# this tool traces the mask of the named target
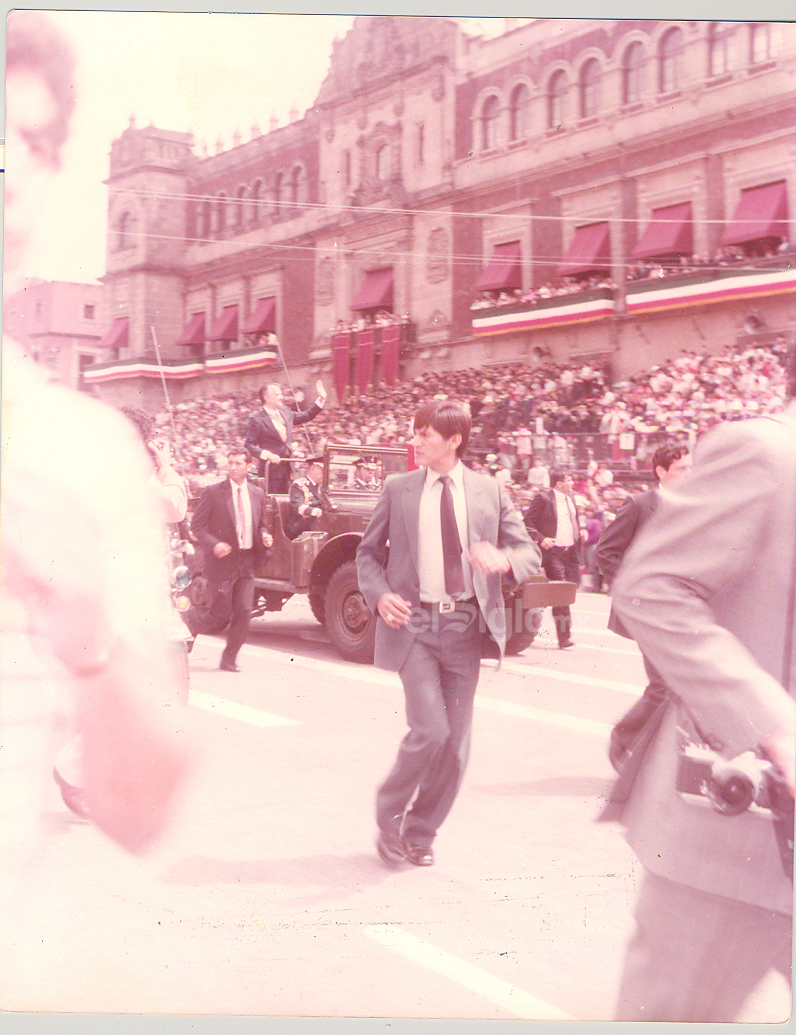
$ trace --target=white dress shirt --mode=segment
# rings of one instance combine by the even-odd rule
[[[557,530],[555,540],[555,545],[561,547],[572,547],[576,541],[575,535],[576,515],[575,504],[570,496],[555,489],[553,491],[557,509]]]
[[[422,601],[446,601],[452,599],[446,590],[440,512],[442,485],[439,474],[426,467],[426,477],[420,500],[418,550],[420,597]],[[454,468],[449,472],[455,516],[463,551],[462,562],[464,577],[464,590],[461,596],[465,599],[474,596],[471,567],[467,555],[469,544],[467,517],[467,506],[464,488],[464,466],[458,461]]]

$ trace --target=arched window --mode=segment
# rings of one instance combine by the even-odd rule
[[[257,226],[264,222],[263,195],[263,183],[261,179],[256,179],[252,187],[250,206],[250,221],[252,225]]]
[[[512,141],[526,139],[530,132],[530,92],[526,84],[522,83],[515,87],[510,97],[510,125],[509,134]]]
[[[750,60],[751,64],[759,64],[768,61],[770,56],[770,46],[769,25],[764,23],[753,23],[750,27]]]
[[[728,72],[736,66],[735,49],[736,26],[732,23],[724,22],[714,22],[709,26],[708,35],[708,74],[712,77],[722,75]]]
[[[389,145],[383,144],[377,148],[375,155],[375,171],[376,179],[380,181],[385,181],[389,179]]]
[[[291,172],[290,181],[290,199],[292,202],[301,203],[306,201],[306,175],[304,169],[301,165],[296,165]]]
[[[274,204],[276,209],[279,210],[285,198],[285,192],[284,175],[281,173],[277,173],[274,180],[273,194]]]
[[[235,215],[235,228],[240,231],[244,228],[246,221],[246,202],[247,188],[244,186],[239,186],[237,193],[237,199]]]
[[[635,41],[628,46],[624,53],[622,72],[622,104],[630,104],[640,101],[643,93],[644,83],[645,48],[641,41]]]
[[[205,239],[209,237],[212,231],[212,210],[213,204],[210,199],[205,199],[202,204],[202,214],[200,224],[200,230],[201,236]]]
[[[227,196],[224,192],[220,192],[216,198],[214,206],[214,220],[213,231],[217,234],[223,234],[226,226],[227,208],[226,209]]]
[[[586,118],[593,117],[598,113],[600,105],[601,70],[598,59],[592,58],[585,62],[581,71],[580,86],[580,118]]]
[[[681,86],[683,75],[683,58],[684,44],[683,31],[677,27],[667,30],[660,41],[659,56],[659,92],[664,93],[676,90]]]
[[[118,229],[117,246],[118,250],[122,250],[134,247],[136,243],[135,236],[135,232],[137,221],[134,213],[128,210],[123,213],[118,222]]]
[[[481,150],[486,151],[496,149],[498,145],[498,126],[500,111],[500,102],[496,96],[491,95],[484,102],[481,115]]]
[[[548,84],[548,128],[555,129],[565,124],[567,112],[567,105],[568,85],[566,73],[562,70],[558,70],[551,77]]]

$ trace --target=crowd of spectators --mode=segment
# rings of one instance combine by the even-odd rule
[[[404,446],[411,438],[411,422],[418,405],[429,398],[450,396],[466,403],[474,423],[469,454],[473,463],[498,473],[520,494],[543,484],[534,457],[548,470],[559,467],[589,475],[599,493],[615,490],[613,473],[622,474],[621,482],[645,479],[651,453],[664,437],[692,442],[716,422],[778,411],[784,405],[785,389],[783,359],[788,346],[783,338],[769,346],[754,344],[739,350],[727,347],[719,356],[683,350],[677,358],[636,374],[624,382],[612,383],[607,366],[597,363],[531,365],[523,361],[441,373],[428,372],[390,387],[385,385],[326,410],[297,432],[294,448],[299,456],[320,453],[326,444]],[[223,469],[226,446],[242,438],[250,413],[260,405],[253,390],[176,403],[172,412],[174,428],[166,411],[157,416],[165,436],[175,438],[174,453],[188,477],[212,476]],[[296,403],[306,405],[299,392]]]
[[[769,238],[742,246],[721,246],[712,258],[709,254],[673,255],[649,259],[628,266],[625,273],[626,282],[702,273],[744,263],[775,259],[796,253],[796,247],[788,241]],[[539,288],[523,292],[520,288],[509,291],[481,291],[470,306],[472,311],[504,307],[508,305],[535,304],[541,300],[570,295],[599,288],[615,290],[617,286],[606,271],[595,271],[590,276],[561,276],[556,283],[547,283]]]

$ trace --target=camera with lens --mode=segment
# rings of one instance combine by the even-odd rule
[[[787,806],[788,794],[773,765],[750,750],[730,759],[724,758],[705,745],[689,743],[681,747],[678,771],[677,788],[680,793],[705,797],[716,812],[728,816],[736,816],[753,807],[777,813]]]

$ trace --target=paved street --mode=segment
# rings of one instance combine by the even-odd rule
[[[197,746],[197,762],[172,829],[157,851],[143,861],[129,858],[87,824],[65,812],[53,787],[45,850],[25,898],[26,932],[21,935],[10,1009],[75,1011],[373,1017],[608,1019],[612,1013],[638,871],[616,825],[594,823],[612,777],[605,749],[608,730],[643,687],[643,667],[635,646],[605,631],[609,598],[581,592],[575,610],[575,649],[558,651],[549,613],[535,644],[500,669],[486,661],[477,697],[472,757],[462,791],[435,844],[436,866],[388,870],[374,855],[373,797],[405,730],[398,677],[340,661],[302,598],[291,601],[283,612],[256,621],[240,657],[241,675],[219,672],[220,640],[200,637],[191,656],[192,698],[184,727]]]

